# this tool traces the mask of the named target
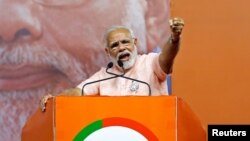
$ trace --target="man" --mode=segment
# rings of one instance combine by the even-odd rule
[[[137,48],[138,40],[135,36],[132,30],[124,26],[113,26],[106,31],[105,38],[105,42],[106,46],[105,50],[107,55],[115,66],[112,68],[113,65],[108,64],[107,68],[102,68],[88,79],[82,82],[75,88],[71,89],[67,89],[60,94],[75,96],[90,95],[113,96],[126,96],[130,95],[139,96],[144,96],[151,95],[155,96],[164,95],[168,95],[166,79],[166,75],[172,73],[172,70],[174,59],[178,52],[180,44],[180,37],[182,30],[184,26],[184,21],[180,18],[174,18],[169,20],[170,24],[171,34],[167,41],[163,47],[161,53],[150,53],[146,55],[138,55]],[[49,94],[43,97],[40,102],[40,107],[43,112],[46,108],[46,103],[49,98],[54,97]],[[152,89],[152,95],[151,92],[151,87]]]
[[[161,38],[169,35],[168,23],[169,13],[169,0],[115,0],[100,0],[96,1],[80,0],[1,0],[0,3],[0,98],[0,136],[2,140],[20,140],[20,131],[27,118],[37,107],[37,103],[44,94],[49,93],[56,95],[61,91],[75,86],[98,70],[101,66],[105,66],[108,61],[105,57],[104,51],[100,49],[102,46],[101,40],[104,29],[114,24],[118,24],[125,25],[132,28],[140,41],[138,48],[138,53],[146,53],[151,51],[156,47],[162,44]]]
[[[168,95],[166,80],[166,75],[172,72],[172,68],[175,57],[179,49],[180,40],[180,36],[184,25],[184,21],[180,18],[175,18],[170,20],[171,35],[165,44],[160,53],[150,53],[147,55],[138,55],[137,48],[138,40],[135,36],[132,30],[124,26],[113,26],[106,31],[105,38],[105,42],[106,46],[105,50],[107,55],[115,66],[108,68],[102,68],[88,79],[79,84],[76,89],[70,89],[63,92],[64,95],[85,95],[118,96],[135,95],[139,96],[142,95],[144,96],[151,95],[151,89],[152,87],[152,95],[156,96],[159,95]],[[43,111],[45,109],[45,104],[48,98],[53,97],[50,95],[46,95],[41,101],[40,105]],[[151,88],[148,89],[147,84],[136,81],[137,80],[148,83]],[[107,78],[112,78],[110,79],[104,80]],[[127,78],[121,77],[123,76]],[[133,79],[126,79],[131,78]],[[103,80],[105,81],[98,81]]]
[[[174,59],[179,49],[180,36],[184,23],[182,19],[178,18],[173,18],[175,19],[170,20],[171,24],[172,33],[170,37],[162,49],[162,52],[158,54],[156,53],[151,53],[147,55],[137,55],[137,49],[138,39],[134,35],[132,30],[123,26],[115,26],[110,28],[105,35],[106,45],[105,50],[111,61],[115,66],[109,70],[114,74],[120,75],[124,72],[124,76],[142,81],[147,83],[151,86],[152,90],[152,95],[168,95],[167,90],[166,75],[172,72],[172,67]],[[83,87],[86,84],[93,81],[107,78],[112,77],[112,74],[106,72],[106,68],[102,68],[101,70],[96,73],[87,80],[78,85],[77,88],[81,89],[83,88],[84,95],[97,95],[95,94],[104,95],[116,96],[131,95],[151,95],[151,93],[146,85],[142,83],[129,79],[122,77],[118,77],[108,80],[102,81],[95,83],[87,85]],[[118,61],[122,62],[123,66],[119,65]]]

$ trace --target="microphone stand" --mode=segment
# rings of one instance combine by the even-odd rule
[[[149,90],[149,96],[151,96],[151,88],[149,84],[143,81],[142,81],[128,77],[124,76],[125,74],[125,72],[122,61],[118,60],[118,64],[123,70],[123,74],[120,75],[110,72],[109,73],[107,68],[106,71],[106,72],[115,76],[120,77],[134,81],[136,81],[147,85]],[[113,63],[112,62],[109,63],[110,65],[108,65],[112,67],[113,65]],[[111,64],[112,63],[112,66]]]
[[[108,71],[108,69],[106,69],[106,73],[116,76],[117,76],[121,77],[125,75],[125,71],[124,68],[122,67],[123,71],[123,73],[119,75],[120,74],[116,74]],[[108,68],[112,68],[113,67],[113,63],[111,61],[108,65]],[[123,65],[124,64],[119,60],[118,62],[119,67],[120,66],[122,65],[123,67]],[[121,65],[120,63],[119,65],[119,62],[122,63]]]
[[[81,97],[82,96],[84,96],[84,87],[87,85],[98,82],[107,80],[119,77],[119,75],[115,75],[115,76],[102,79],[94,81],[89,82],[84,84],[82,87]],[[111,63],[108,64],[106,70],[107,73],[109,68],[110,69],[113,65],[112,61]],[[123,75],[124,75],[124,74],[123,73]]]
[[[101,79],[102,80],[98,80],[90,82],[84,84],[82,88],[82,96],[84,96],[84,87],[87,85],[98,82],[107,80],[119,77],[119,75],[117,75],[112,77]]]

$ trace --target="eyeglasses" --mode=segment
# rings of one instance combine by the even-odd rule
[[[114,42],[112,42],[109,46],[110,49],[114,50],[118,49],[120,43],[121,44],[125,46],[128,46],[132,44],[132,39],[134,38],[130,39],[124,39]]]
[[[47,6],[76,6],[84,3],[85,2],[87,1],[85,0],[32,0],[35,2],[42,5]]]

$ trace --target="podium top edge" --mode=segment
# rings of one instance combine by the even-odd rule
[[[59,95],[54,97],[56,98],[54,99],[59,99],[63,98],[61,99],[70,98],[93,98],[93,99],[95,98],[100,99],[104,98],[105,99],[109,98],[116,99],[124,99],[122,98],[126,99],[128,98],[131,99],[136,98],[136,99],[140,98],[145,99],[158,99],[163,98],[174,99],[178,100],[183,99],[177,96],[164,96],[166,95],[158,96],[67,96]]]

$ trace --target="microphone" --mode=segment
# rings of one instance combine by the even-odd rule
[[[107,80],[119,77],[121,75],[115,75],[115,76],[102,79],[94,81],[89,82],[84,84],[82,87],[82,91],[81,95],[84,96],[84,90],[85,86],[95,83]],[[107,73],[109,68],[110,69],[113,65],[113,62],[112,64],[110,62],[107,66],[106,71]]]
[[[107,71],[109,69],[106,69],[106,71],[107,73],[120,77],[134,81],[145,84],[148,86],[149,92],[149,96],[151,96],[151,89],[150,85],[146,82],[135,79],[128,77],[124,76],[125,72],[123,65],[123,62],[120,60],[117,61],[117,62],[119,66],[123,69],[123,74],[120,75],[113,73]],[[111,68],[113,65],[113,63],[112,62],[109,63],[110,65]]]
[[[124,70],[122,61],[118,60],[118,64],[123,70],[123,73],[119,75],[108,71],[108,69],[106,69],[106,71],[107,73],[112,75],[119,76],[120,77],[125,75],[125,70]],[[110,62],[108,65],[109,68],[112,68],[113,66],[113,62]],[[123,67],[121,67],[121,66],[122,66]]]

